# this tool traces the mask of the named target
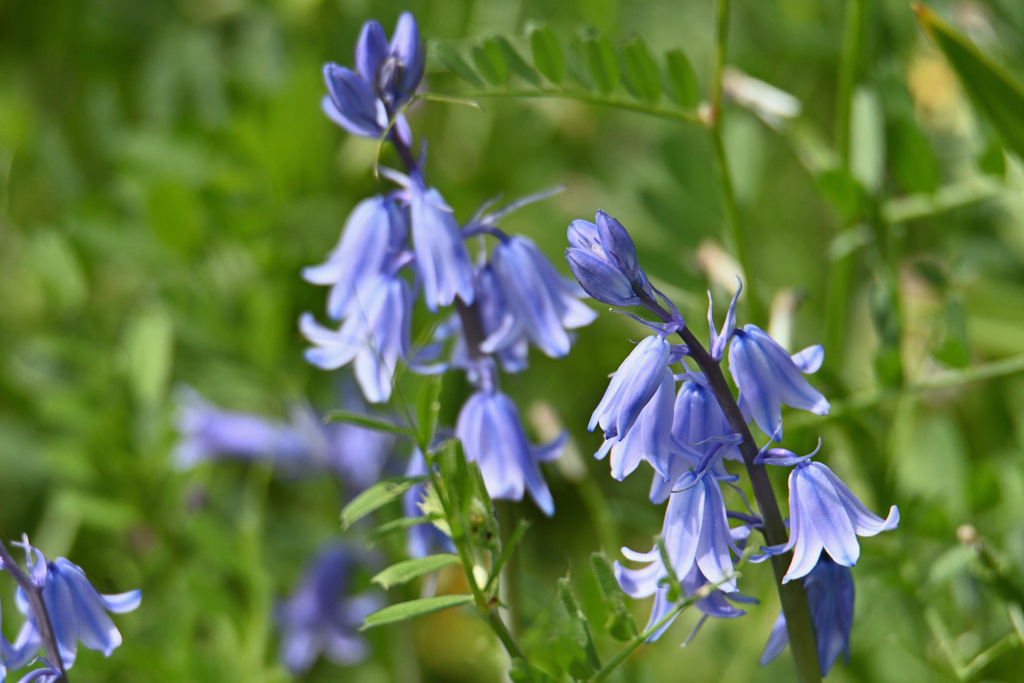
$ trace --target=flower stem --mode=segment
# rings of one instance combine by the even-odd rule
[[[67,683],[68,679],[51,621],[43,599],[42,587],[37,586],[10,554],[2,541],[0,541],[0,562],[3,568],[9,572],[25,593],[31,609],[47,658],[52,666],[60,671],[61,675],[53,683]]]
[[[754,463],[758,448],[718,363],[711,356],[689,328],[685,327],[677,332],[689,349],[689,356],[697,363],[704,375],[732,430],[743,438],[739,446],[762,520],[762,533],[768,546],[787,543],[788,534],[765,467]],[[785,615],[797,678],[800,683],[816,683],[821,680],[814,633],[805,591],[801,582],[794,581],[783,584],[782,580],[792,559],[792,552],[771,557],[783,611]],[[649,296],[639,285],[634,285],[634,291],[641,300],[644,307],[666,322],[673,320],[671,314]]]
[[[757,293],[757,286],[752,277],[745,233],[741,220],[721,131],[722,83],[728,43],[730,0],[718,0],[715,44],[709,95],[710,115],[706,121],[715,160],[716,173],[725,210],[726,238],[734,250],[742,271],[744,283],[747,289],[747,305],[749,317],[756,324],[763,327],[767,324],[765,309]]]

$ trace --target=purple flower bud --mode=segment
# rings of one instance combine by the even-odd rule
[[[328,96],[322,99],[322,107],[326,115],[337,124],[352,134],[363,137],[378,138],[382,135],[387,125],[387,114],[382,103],[377,98],[368,84],[352,71],[333,63],[327,63],[323,68],[324,79],[328,90]]]
[[[569,247],[566,251],[566,258],[573,273],[585,291],[596,300],[615,306],[626,306],[637,305],[642,301],[634,290],[634,284],[653,298],[653,291],[644,272],[638,265],[634,246],[628,234],[620,224],[602,211],[597,212],[597,224],[581,220],[573,221],[568,230]]]

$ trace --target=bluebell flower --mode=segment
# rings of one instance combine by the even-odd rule
[[[671,356],[671,346],[662,336],[654,335],[642,340],[616,370],[602,399],[593,413],[588,426],[588,431],[593,431],[599,424],[602,428],[606,439],[616,438],[623,439],[634,424],[643,409],[662,385]]]
[[[425,62],[415,19],[406,12],[399,19],[391,44],[387,45],[385,33],[378,22],[371,21],[364,24],[355,52],[356,72],[329,62],[323,70],[328,93],[322,100],[322,109],[332,121],[354,135],[373,138],[380,138],[387,129],[389,115],[395,115],[395,131],[406,144],[411,143],[411,132],[401,109],[412,97],[422,77]]]
[[[421,558],[438,552],[455,553],[456,549],[450,537],[436,527],[433,523],[428,522],[408,528],[407,534],[406,553],[411,558]],[[423,512],[420,506],[426,494],[426,483],[421,483],[412,487],[403,494],[402,506],[404,516],[410,518],[423,517]],[[405,473],[408,478],[427,474],[426,463],[422,451],[415,448]]]
[[[729,350],[729,368],[743,400],[760,430],[779,442],[782,437],[781,404],[823,415],[829,412],[829,403],[822,394],[808,383],[801,373],[811,373],[819,369],[824,354],[820,346],[811,347],[791,356],[775,341],[755,325],[748,324],[744,328],[735,330]]]
[[[374,281],[404,249],[408,238],[408,218],[392,196],[375,196],[362,201],[353,210],[347,220],[337,246],[331,251],[326,262],[303,270],[303,278],[313,284],[331,286],[327,304],[327,311],[330,319],[339,320],[345,316],[350,302],[362,288]]]
[[[870,536],[898,527],[899,511],[895,505],[891,506],[887,519],[883,520],[869,510],[827,466],[810,460],[810,456],[799,457],[783,449],[771,449],[758,456],[754,462],[784,466],[795,465],[789,476],[790,539],[786,544],[768,549],[776,554],[794,550],[793,559],[782,583],[807,575],[815,566],[823,548],[836,563],[847,567],[856,565],[860,551],[857,536]]]
[[[353,308],[339,330],[330,330],[318,324],[310,313],[304,313],[300,319],[300,330],[307,339],[315,345],[304,353],[307,361],[321,369],[330,370],[336,369],[354,361],[356,378],[366,399],[372,403],[383,403],[389,400],[398,361],[408,355],[413,298],[411,286],[400,277],[384,274],[365,287],[365,294],[352,304]]]
[[[673,420],[673,402],[675,387],[674,375],[669,368],[665,367],[657,390],[641,411],[633,427],[622,437],[617,435],[606,439],[594,456],[601,459],[610,452],[611,475],[620,481],[635,470],[641,460],[647,460],[655,470],[655,476],[667,481],[669,474],[669,469],[675,448],[672,440],[671,427]]]
[[[553,460],[560,456],[567,439],[567,432],[544,446],[531,446],[522,425],[518,409],[510,398],[492,387],[479,390],[470,397],[461,409],[457,420],[455,433],[462,443],[466,460],[477,462],[489,495],[494,499],[521,500],[525,489],[545,515],[551,516],[554,512],[554,503],[539,464]]]
[[[307,568],[291,596],[277,607],[276,617],[281,633],[281,647],[280,656],[283,664],[294,674],[299,675],[309,670],[321,654],[334,663],[341,665],[354,665],[365,659],[369,653],[369,644],[357,631],[367,615],[383,607],[384,601],[377,593],[369,592],[354,596],[350,595],[352,579],[358,564],[356,553],[342,545],[331,545],[320,551]]]
[[[851,570],[832,561],[828,554],[823,552],[815,566],[802,580],[807,596],[814,630],[821,676],[826,676],[841,653],[848,664],[850,651],[850,637],[854,613],[854,585]],[[780,612],[759,662],[760,666],[765,666],[779,655],[789,641],[784,612]]]
[[[61,674],[60,670],[53,665],[44,657],[38,657],[30,664],[41,664],[40,667],[31,671],[21,678],[17,683],[52,683],[60,678]],[[0,683],[3,683],[3,667],[0,663]]]
[[[486,353],[491,353],[511,343],[515,343],[524,336],[546,355],[556,358],[568,355],[572,341],[566,331],[586,326],[596,318],[596,313],[580,301],[584,293],[577,284],[559,275],[552,265],[528,237],[516,236],[501,241],[494,249],[492,256],[493,269],[502,290],[510,313],[499,330],[490,336],[480,348]]]
[[[635,598],[655,597],[645,631],[659,622],[672,610],[673,604],[668,598],[671,587],[666,583],[669,575],[659,550],[655,548],[647,553],[639,553],[628,548],[620,549],[628,560],[648,563],[646,567],[635,569],[624,568],[617,560],[614,567],[616,578],[625,594]],[[705,597],[693,604],[703,615],[686,642],[691,639],[706,617],[725,618],[735,618],[745,614],[744,610],[733,605],[730,600],[741,602],[757,602],[753,599],[734,592],[728,594],[719,589],[715,589]],[[679,579],[685,597],[690,597],[710,583],[695,563],[686,574]],[[648,637],[646,642],[655,642],[672,625],[674,618],[661,626]]]
[[[599,209],[596,216],[596,224],[581,220],[572,221],[568,230],[568,239],[571,245],[566,251],[566,258],[573,273],[585,291],[596,300],[615,306],[631,306],[640,304],[640,298],[633,289],[634,285],[641,289],[653,299],[653,290],[644,271],[638,264],[634,245],[628,234],[619,222]]]
[[[100,595],[86,577],[82,569],[64,558],[49,562],[38,549],[30,546],[26,537],[21,544],[25,548],[27,565],[33,582],[42,588],[42,595],[52,626],[62,660],[66,668],[71,668],[76,660],[79,640],[87,648],[100,651],[107,657],[122,643],[121,635],[106,612],[123,613],[135,610],[141,602],[141,590],[112,595]],[[42,646],[42,641],[26,595],[19,585],[15,595],[16,607],[28,618],[13,645],[13,657],[8,658],[7,665],[12,669],[22,668],[34,658]]]

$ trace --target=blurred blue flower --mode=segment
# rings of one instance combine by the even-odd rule
[[[825,677],[841,653],[848,664],[850,649],[850,636],[854,613],[854,585],[850,569],[834,562],[824,551],[814,567],[802,580],[810,608],[817,647],[821,675]],[[760,666],[765,666],[779,655],[789,641],[784,612],[780,612],[759,662]]]
[[[43,683],[52,683],[60,678],[61,672],[44,657],[38,657],[29,664],[41,664],[41,667],[31,671],[21,678],[17,683],[30,683],[34,682]],[[0,664],[0,683],[3,683],[3,668]]]
[[[476,289],[476,301],[484,333],[487,337],[481,347],[482,352],[494,354],[504,372],[512,374],[525,370],[528,365],[528,338],[524,327],[513,323],[514,317],[507,298],[491,265],[485,263],[477,268],[475,277]],[[466,367],[469,360],[464,338],[460,336],[459,343],[460,361],[457,367]],[[493,337],[500,334],[501,338],[501,345],[493,343]]]
[[[331,63],[325,64],[323,71],[328,93],[322,100],[322,109],[332,121],[354,135],[373,138],[380,138],[387,129],[389,116],[395,116],[395,131],[406,144],[411,144],[411,132],[401,109],[411,99],[422,77],[425,62],[417,25],[411,14],[404,13],[399,19],[391,44],[388,45],[384,31],[378,22],[370,21],[364,24],[355,52],[356,71]]]
[[[741,400],[749,410],[758,427],[775,441],[780,441],[782,437],[781,404],[823,415],[829,412],[829,403],[822,394],[808,383],[801,373],[813,373],[819,368],[823,359],[823,352],[820,346],[811,347],[791,356],[775,341],[755,325],[749,324],[735,331],[729,350],[729,367],[734,380],[740,391]]]
[[[345,546],[331,545],[321,550],[309,565],[291,596],[279,605],[276,612],[276,619],[281,632],[281,661],[292,673],[299,675],[309,670],[321,654],[338,665],[353,665],[365,659],[369,653],[369,645],[357,631],[367,615],[383,607],[384,601],[380,595],[368,592],[355,596],[350,595],[352,579],[359,563],[357,554]]]
[[[366,399],[372,403],[380,403],[389,401],[398,360],[408,355],[413,298],[411,286],[399,276],[383,274],[379,276],[362,291],[366,292],[351,303],[349,313],[339,330],[330,330],[318,324],[310,313],[304,313],[300,319],[300,331],[315,346],[306,351],[306,360],[321,369],[333,370],[354,361],[356,378]]]
[[[461,440],[466,460],[477,462],[489,495],[494,499],[521,500],[525,489],[544,514],[550,516],[554,513],[554,503],[538,463],[550,461],[560,456],[567,439],[567,432],[550,443],[538,447],[530,445],[520,419],[519,412],[512,399],[489,386],[474,393],[461,408],[456,425],[456,436]]]
[[[896,528],[899,521],[899,511],[895,505],[891,507],[887,519],[882,519],[870,511],[827,466],[810,460],[810,456],[799,457],[783,449],[773,449],[759,456],[755,461],[774,465],[795,466],[789,477],[790,538],[786,544],[768,549],[775,554],[794,550],[793,559],[783,583],[807,575],[815,566],[823,549],[841,566],[854,566],[859,557],[860,550],[857,536],[872,536],[882,531]]]
[[[629,235],[619,222],[601,210],[596,213],[596,224],[581,220],[572,221],[568,230],[569,247],[566,251],[566,258],[573,273],[585,291],[596,300],[615,306],[625,306],[638,305],[641,301],[633,289],[634,284],[653,298],[653,290],[643,270],[638,264],[634,245]]]
[[[500,241],[492,253],[493,270],[503,292],[510,314],[503,322],[502,326],[481,345],[481,350],[490,353],[516,342],[524,336],[547,356],[557,358],[567,355],[572,342],[566,331],[589,325],[596,317],[596,313],[578,300],[585,295],[577,284],[561,276],[547,259],[527,237],[515,236]]]
[[[642,340],[616,370],[602,399],[593,413],[588,426],[588,431],[593,431],[599,424],[602,428],[606,439],[617,438],[622,440],[633,426],[643,409],[662,385],[670,362],[671,346],[662,336],[654,335]]]
[[[474,302],[473,267],[458,224],[451,209],[437,190],[423,186],[422,179],[417,177],[412,179],[408,186],[413,245],[415,251],[417,268],[422,278],[426,305],[431,312],[436,312],[439,306],[449,306],[458,296],[466,305]]]
[[[42,595],[53,629],[61,657],[66,668],[71,668],[76,660],[79,640],[87,648],[100,651],[107,657],[122,643],[122,637],[108,615],[107,611],[119,614],[132,611],[140,605],[142,595],[140,590],[114,595],[100,595],[86,577],[82,569],[64,558],[49,562],[38,549],[31,546],[26,536],[21,544],[26,553],[26,564],[33,582],[42,589]],[[16,605],[20,612],[28,617],[13,645],[12,657],[7,658],[8,668],[17,669],[26,665],[37,655],[43,644],[24,590],[19,586],[15,595]]]
[[[326,310],[331,319],[339,320],[347,315],[350,301],[378,276],[387,270],[393,261],[405,248],[408,236],[408,218],[392,196],[375,196],[360,202],[349,215],[337,246],[331,251],[326,262],[303,270],[303,278],[314,284],[331,286]]]
[[[428,522],[408,528],[406,550],[409,557],[414,558],[424,557],[437,552],[455,553],[456,549],[450,538],[432,523]],[[410,518],[423,517],[423,512],[420,507],[426,493],[426,483],[421,483],[412,487],[403,494],[403,515]],[[406,477],[414,477],[427,474],[426,463],[422,452],[416,447],[405,472]]]
[[[641,411],[633,427],[622,437],[616,436],[606,439],[594,456],[600,460],[610,452],[611,475],[620,481],[635,470],[641,460],[647,460],[656,471],[656,477],[667,479],[674,446],[672,442],[671,427],[673,420],[673,402],[675,382],[672,372],[666,367],[657,390]]]

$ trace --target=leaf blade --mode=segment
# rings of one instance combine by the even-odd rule
[[[632,88],[639,98],[653,104],[658,102],[662,93],[660,70],[641,37],[637,37],[626,45],[623,51],[627,75]]]
[[[483,81],[454,49],[446,43],[440,42],[434,42],[432,45],[434,55],[440,61],[450,70],[468,83],[481,90],[486,87]]]
[[[670,85],[669,94],[681,106],[691,109],[696,106],[698,97],[698,90],[696,74],[689,60],[681,50],[672,50],[666,53],[666,74]]]
[[[532,54],[535,66],[546,79],[556,85],[561,85],[565,76],[565,56],[557,37],[549,27],[543,26],[533,31],[530,38]]]
[[[383,570],[371,578],[371,582],[379,585],[386,590],[398,585],[402,585],[416,578],[451,565],[459,563],[460,559],[457,555],[449,554],[440,554],[419,558],[415,558],[397,563]]]
[[[367,616],[359,630],[362,631],[427,615],[455,607],[461,606],[473,602],[473,596],[466,594],[458,594],[419,599],[388,606]]]
[[[403,436],[415,436],[409,429],[391,423],[371,415],[339,409],[330,411],[324,417],[324,422],[342,422],[377,431],[382,431]]]
[[[348,528],[355,522],[399,497],[412,487],[426,479],[426,477],[397,477],[378,482],[358,495],[341,510],[341,521],[343,530]]]

